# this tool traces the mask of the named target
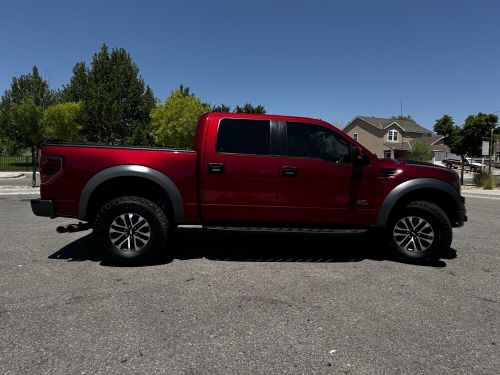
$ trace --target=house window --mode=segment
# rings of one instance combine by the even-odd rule
[[[354,133],[353,135],[353,139],[356,141],[358,141],[358,133]]]
[[[398,131],[396,130],[389,130],[388,133],[388,141],[393,142],[397,142],[398,140]]]
[[[391,151],[389,150],[385,150],[384,153],[384,158],[391,158]]]

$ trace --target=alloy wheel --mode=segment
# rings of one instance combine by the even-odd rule
[[[397,221],[393,229],[393,237],[397,245],[406,251],[415,252],[421,252],[426,250],[433,244],[435,236],[432,226],[423,218],[416,216],[406,216]]]
[[[114,219],[110,226],[109,233],[109,237],[113,246],[119,250],[138,251],[144,248],[149,242],[151,235],[151,227],[145,218],[138,214],[134,213],[126,213],[120,215]]]

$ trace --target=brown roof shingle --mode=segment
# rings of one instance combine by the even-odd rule
[[[380,129],[384,129],[394,123],[398,124],[406,132],[421,133],[430,134],[431,132],[430,130],[426,129],[418,124],[412,120],[403,120],[388,118],[383,118],[364,116],[356,116],[359,118],[366,122],[367,122]]]
[[[402,142],[396,143],[398,142],[384,142],[383,145],[391,149],[401,151],[410,151],[411,149],[410,143],[406,141],[401,143]]]
[[[416,138],[410,141],[410,144],[413,149],[414,144],[422,141],[428,143],[433,151],[439,151],[450,152],[450,151],[449,147],[442,143],[434,144],[435,143],[443,137],[439,135],[435,134],[431,135],[433,136],[428,137]]]

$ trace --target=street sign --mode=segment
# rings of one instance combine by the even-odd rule
[[[489,141],[482,141],[482,156],[488,156],[489,154]]]

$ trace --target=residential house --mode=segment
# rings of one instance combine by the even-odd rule
[[[406,119],[402,120],[391,118],[384,118],[361,116],[357,116],[342,130],[363,145],[379,157],[385,157],[409,159],[411,156],[412,145],[419,141],[424,141],[429,143],[432,148],[434,155],[432,161],[437,164],[449,156],[450,149],[443,142],[443,137],[435,135],[429,130],[421,126],[414,121]]]

